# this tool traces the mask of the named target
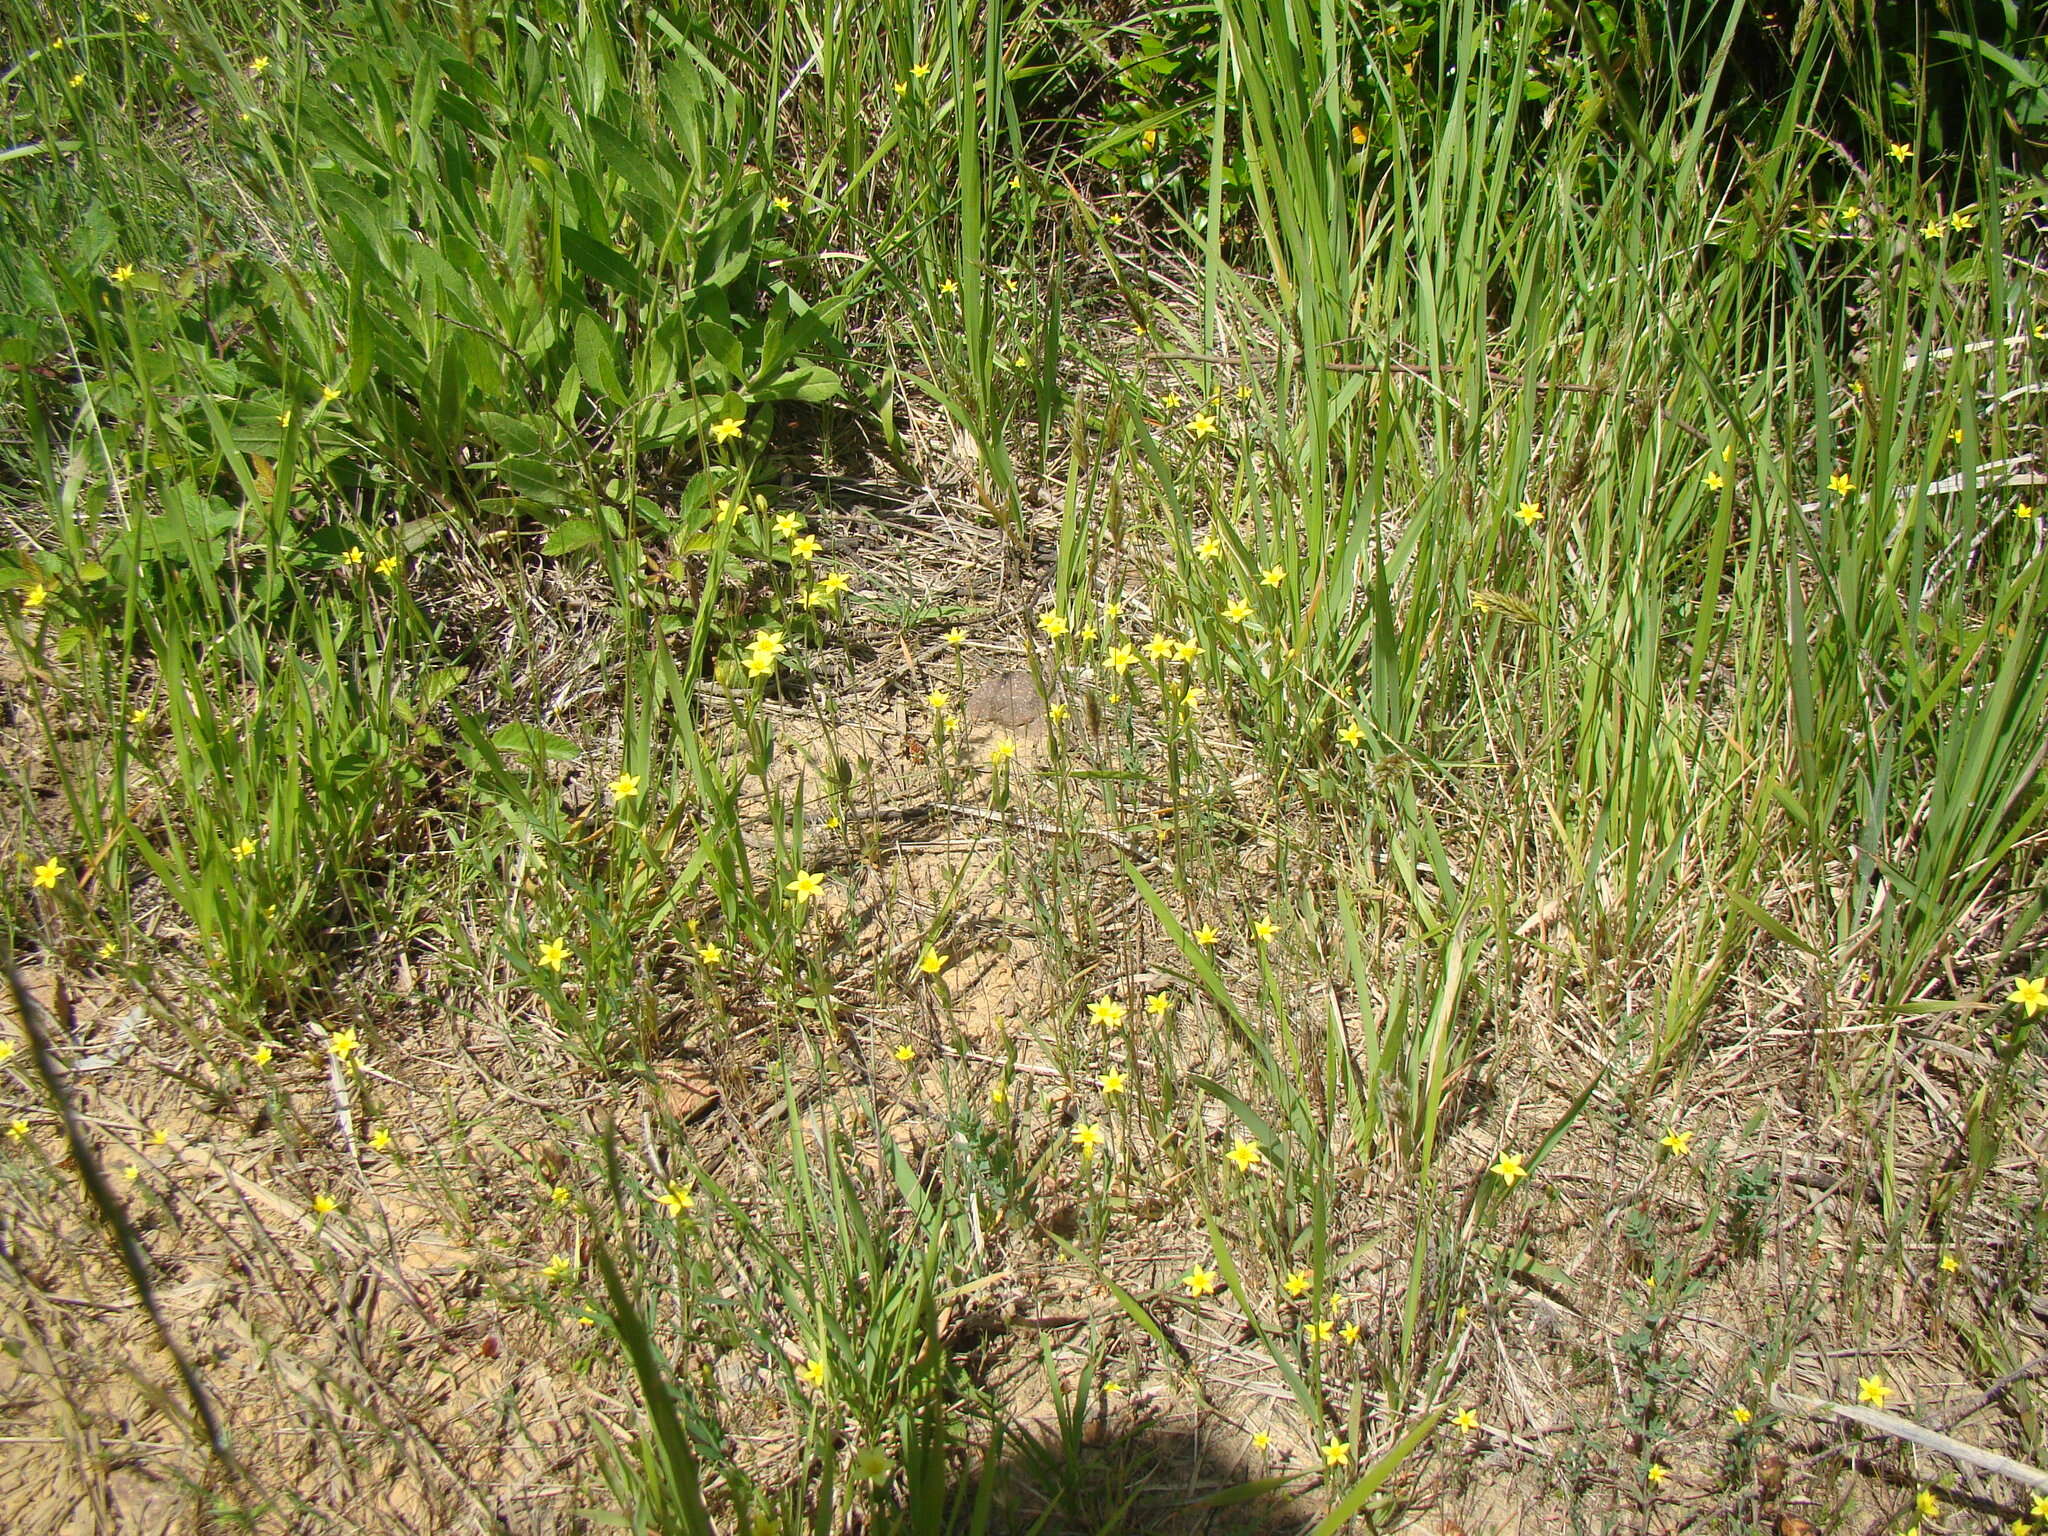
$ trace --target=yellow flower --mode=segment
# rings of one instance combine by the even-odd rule
[[[1751,1411],[1745,1406],[1737,1404],[1731,1411],[1731,1416],[1738,1426],[1747,1426],[1751,1421],[1753,1416]]]
[[[49,595],[48,587],[39,582],[27,588],[23,595],[23,608],[29,610],[40,609],[45,603]]]
[[[1123,1094],[1126,1090],[1127,1082],[1125,1074],[1119,1070],[1112,1069],[1095,1080],[1101,1092],[1108,1098]]]
[[[560,975],[571,953],[566,944],[558,938],[550,938],[543,943],[537,957],[537,964]]]
[[[328,1037],[327,1046],[330,1053],[339,1060],[346,1062],[359,1048],[359,1040],[352,1027],[335,1032]]]
[[[266,56],[259,53],[251,58],[248,65],[249,72],[253,76],[260,76],[269,68],[271,60]]]
[[[1705,478],[1706,487],[1711,491],[1719,491],[1724,487],[1725,481],[1722,475],[1714,471],[1709,471]]]
[[[792,558],[807,561],[814,559],[821,547],[820,542],[815,536],[806,534],[793,539],[791,547]]]
[[[1903,162],[1910,156],[1911,150],[1909,144],[1896,142],[1889,142],[1887,152],[1894,161]]]
[[[911,1046],[906,1044],[898,1046],[894,1053],[894,1058],[901,1063],[909,1063],[915,1059],[915,1051]]]
[[[1037,622],[1042,631],[1049,637],[1056,640],[1069,632],[1068,621],[1058,611],[1049,611],[1040,615]]]
[[[1015,741],[1008,737],[1001,737],[992,746],[989,754],[991,765],[1000,766],[1013,760],[1016,754]]]
[[[1313,1343],[1328,1343],[1334,1335],[1335,1324],[1328,1320],[1312,1320],[1304,1325],[1304,1331],[1308,1340]]]
[[[1148,995],[1145,1000],[1145,1011],[1150,1017],[1163,1018],[1172,1010],[1174,1000],[1167,994],[1162,992]]]
[[[926,703],[934,712],[942,714],[950,709],[950,698],[943,690],[935,690],[927,695]]]
[[[1965,434],[1963,428],[1957,427],[1950,432],[1950,439],[1953,444],[1960,445],[1964,440]]]
[[[809,1359],[797,1369],[796,1373],[800,1380],[814,1387],[823,1387],[827,1378],[827,1367],[823,1358],[814,1357]]]
[[[1338,734],[1340,739],[1349,747],[1356,748],[1362,743],[1364,736],[1362,728],[1354,721],[1347,723]]]
[[[255,1066],[262,1067],[268,1065],[273,1058],[274,1053],[272,1048],[269,1044],[265,1043],[259,1045],[251,1054],[251,1059]]]
[[[392,1136],[388,1129],[383,1127],[379,1127],[374,1130],[369,1139],[369,1144],[372,1150],[382,1153],[388,1151],[392,1144]]]
[[[1163,408],[1169,410],[1176,409],[1183,403],[1181,395],[1176,391],[1169,391],[1162,397],[1160,402]]]
[[[1459,1410],[1453,1417],[1453,1424],[1459,1429],[1469,1434],[1479,1429],[1479,1420],[1475,1411],[1467,1407]]]
[[[930,64],[921,62],[913,65],[910,72],[913,78],[922,79],[930,73]]]
[[[245,861],[257,852],[257,845],[253,840],[245,836],[230,849],[231,856],[238,863]]]
[[[1210,564],[1221,560],[1223,552],[1222,545],[1219,537],[1212,533],[1207,535],[1197,544],[1195,552],[1198,558]]]
[[[1539,502],[1524,500],[1519,505],[1515,515],[1526,525],[1532,525],[1541,520],[1544,514]]]
[[[1647,1470],[1646,1477],[1653,1486],[1661,1484],[1669,1475],[1668,1469],[1661,1464],[1653,1462]]]
[[[991,1104],[1000,1107],[1006,1105],[1008,1101],[1007,1085],[999,1081],[990,1087],[988,1098]]]
[[[1253,925],[1253,932],[1258,941],[1262,943],[1270,942],[1278,933],[1277,925],[1269,919],[1263,918]]]
[[[929,976],[937,976],[949,962],[950,956],[939,952],[933,947],[925,946],[919,964],[921,972]]]
[[[1499,1177],[1506,1187],[1511,1188],[1519,1180],[1527,1177],[1527,1168],[1519,1158],[1512,1154],[1506,1154],[1489,1170]]]
[[[1216,929],[1212,926],[1205,924],[1196,930],[1194,937],[1198,945],[1205,948],[1214,946],[1219,942],[1220,936]]]
[[[963,629],[956,627],[947,631],[942,637],[943,641],[947,646],[957,649],[964,645],[966,637]]]
[[[1242,1139],[1237,1139],[1226,1157],[1242,1174],[1264,1161],[1261,1150],[1255,1143]]]
[[[1351,141],[1354,146],[1363,146],[1367,141],[1367,134],[1363,125],[1354,125],[1351,131]]]
[[[743,418],[728,416],[716,422],[711,429],[711,436],[716,443],[723,444],[739,436],[746,426]]]
[[[541,1273],[543,1280],[551,1284],[558,1284],[567,1279],[573,1272],[573,1264],[567,1256],[556,1253],[542,1268]]]
[[[679,1217],[694,1208],[694,1195],[692,1190],[680,1183],[672,1181],[666,1185],[665,1190],[656,1197],[658,1203],[666,1209],[671,1216]]]
[[[1261,573],[1261,581],[1265,586],[1277,588],[1284,582],[1286,574],[1283,564],[1276,564],[1264,569]]]
[[[609,789],[615,803],[620,803],[638,796],[641,792],[641,782],[639,776],[622,772],[609,784]]]
[[[2027,1017],[2031,1018],[2044,1007],[2048,1007],[2048,975],[2041,978],[2022,978],[2017,981],[2012,991],[2008,994],[2007,1001],[2024,1009]]]
[[[134,277],[135,269],[131,264],[125,262],[116,266],[110,274],[110,281],[117,286],[123,286]]]
[[[2023,518],[2033,518],[2036,514],[2037,510],[2033,503],[2021,501],[2014,506],[2014,515]]]
[[[1092,1123],[1085,1123],[1074,1126],[1070,1134],[1070,1142],[1079,1147],[1084,1161],[1090,1159],[1106,1142],[1105,1134],[1099,1125]]]
[[[16,1052],[16,1046],[10,1041],[0,1040],[0,1065],[11,1059]]]
[[[2048,1494],[2035,1495],[2031,1502],[2029,1513],[2037,1520],[2048,1519]]]
[[[700,962],[708,967],[717,967],[725,956],[722,947],[715,943],[708,941],[698,946],[697,953]]]
[[[1687,1155],[1692,1137],[1692,1132],[1674,1129],[1659,1140],[1658,1144],[1675,1157],[1681,1157]]]
[[[1957,209],[1950,216],[1951,227],[1957,231],[1964,231],[1972,227],[1975,222],[1974,216]]]
[[[814,873],[799,869],[792,880],[784,888],[801,906],[822,893],[824,886],[822,877]]]
[[[328,1195],[323,1193],[316,1196],[312,1203],[312,1208],[315,1214],[322,1217],[333,1213],[339,1209],[338,1202]]]
[[[774,519],[773,528],[778,537],[795,538],[804,528],[804,521],[797,513],[785,512]]]
[[[1172,654],[1174,647],[1173,641],[1165,635],[1156,633],[1144,648],[1144,655],[1151,660],[1164,660]]]
[[[1241,624],[1252,615],[1253,610],[1241,595],[1234,594],[1222,610],[1223,616],[1231,624]]]
[[[1216,423],[1213,417],[1206,413],[1196,414],[1189,422],[1187,429],[1198,438],[1212,435],[1216,430]]]
[[[1089,1014],[1091,1022],[1106,1028],[1120,1028],[1126,1023],[1127,1014],[1125,1005],[1105,995],[1089,1004]]]
[[[1931,1489],[1922,1488],[1915,1493],[1915,1509],[1921,1517],[1929,1520],[1937,1518],[1941,1512],[1941,1505]]]
[[[398,571],[400,561],[396,555],[387,555],[376,562],[375,571],[378,576],[389,579]]]
[[[571,1198],[571,1191],[565,1186],[556,1185],[551,1187],[548,1197],[551,1204],[558,1208],[566,1205]]]
[[[1191,1297],[1202,1297],[1214,1294],[1219,1276],[1216,1272],[1203,1267],[1198,1266],[1186,1275],[1182,1282]]]
[[[123,1169],[123,1174],[125,1179],[130,1182],[134,1182],[139,1179],[141,1172],[140,1166],[130,1162]]]
[[[1290,1298],[1299,1298],[1313,1287],[1313,1277],[1309,1271],[1298,1269],[1289,1273],[1283,1280],[1282,1288]]]
[[[1865,1377],[1859,1376],[1857,1380],[1858,1402],[1882,1409],[1888,1398],[1895,1393],[1884,1381],[1880,1373]]]
[[[1929,221],[1921,230],[1921,234],[1925,239],[1934,240],[1942,237],[1946,229],[1944,222],[1938,218]]]
[[[1071,711],[1065,703],[1055,702],[1048,708],[1048,719],[1056,724],[1069,718]]]
[[[1939,1262],[1939,1267],[1943,1272],[1952,1274],[1958,1272],[1961,1267],[1960,1261],[1954,1253],[1944,1253]]]
[[[939,284],[939,292],[944,295],[951,295],[957,293],[958,286],[957,281],[949,278]]]
[[[364,552],[359,545],[352,545],[344,554],[343,559],[346,564],[352,567],[358,567],[363,564],[365,557]],[[281,424],[288,424],[289,412],[281,420]]]
[[[1258,1431],[1251,1438],[1251,1442],[1255,1450],[1264,1451],[1270,1448],[1271,1442],[1271,1434],[1264,1431]]]
[[[1855,482],[1845,473],[1837,472],[1830,475],[1829,488],[1832,493],[1839,495],[1846,495],[1855,490]]]
[[[1107,664],[1121,676],[1135,664],[1138,658],[1135,652],[1128,645],[1120,645],[1111,649],[1106,658]]]
[[[322,404],[330,404],[339,399],[342,393],[338,388],[331,386],[323,386],[321,393]]]
[[[1349,1464],[1353,1447],[1350,1442],[1339,1439],[1333,1435],[1322,1447],[1322,1454],[1325,1466],[1332,1469]]]
[[[16,1118],[9,1123],[7,1134],[10,1140],[20,1141],[26,1138],[30,1133],[31,1129],[30,1122],[25,1118]]]
[[[1174,643],[1174,659],[1183,664],[1191,662],[1198,658],[1201,653],[1201,647],[1196,642],[1189,640],[1181,640]],[[1190,690],[1189,701],[1192,705],[1193,690]]]
[[[45,863],[35,866],[32,872],[32,883],[35,888],[44,889],[53,889],[66,872],[65,867],[53,856]]]

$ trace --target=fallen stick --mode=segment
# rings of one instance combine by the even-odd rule
[[[1772,1394],[1775,1403],[1817,1418],[1834,1417],[1854,1422],[1995,1475],[2000,1475],[2048,1492],[2048,1473],[2000,1454],[1986,1451],[1879,1409],[1824,1400],[1777,1389]]]

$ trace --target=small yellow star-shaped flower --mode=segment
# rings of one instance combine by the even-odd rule
[[[1673,1129],[1660,1139],[1658,1144],[1674,1157],[1681,1157],[1688,1154],[1692,1132]]]
[[[1263,1155],[1257,1144],[1243,1139],[1238,1139],[1226,1157],[1241,1173],[1246,1172],[1263,1162]]]
[[[2006,998],[2008,1002],[2023,1009],[2029,1019],[2043,1008],[2048,1008],[2048,975],[2041,978],[2020,978]]]
[[[1453,1417],[1453,1425],[1468,1434],[1479,1429],[1479,1420],[1475,1411],[1467,1407],[1459,1410]]]
[[[1868,1376],[1859,1376],[1857,1382],[1859,1403],[1883,1409],[1888,1398],[1894,1394],[1892,1388],[1887,1385],[1879,1373]]]
[[[1498,1177],[1506,1187],[1512,1188],[1515,1183],[1527,1176],[1527,1168],[1519,1158],[1512,1154],[1506,1154],[1491,1167],[1490,1171]]]
[[[937,976],[949,962],[950,956],[939,952],[933,947],[926,945],[919,962],[919,968],[926,976]]]
[[[1191,1297],[1202,1297],[1214,1294],[1219,1276],[1213,1271],[1199,1266],[1187,1274],[1182,1282]]]
[[[1525,500],[1519,504],[1515,516],[1526,525],[1532,525],[1541,520],[1544,514],[1541,506],[1537,501]]]

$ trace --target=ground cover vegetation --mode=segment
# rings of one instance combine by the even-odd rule
[[[0,65],[0,922],[9,979],[0,1089],[0,1519],[10,1531],[1034,1532],[1618,1529],[2029,1535],[2045,1521],[2044,926],[2048,54],[2036,5],[1025,0],[754,0],[713,8],[591,0],[8,0]]]

